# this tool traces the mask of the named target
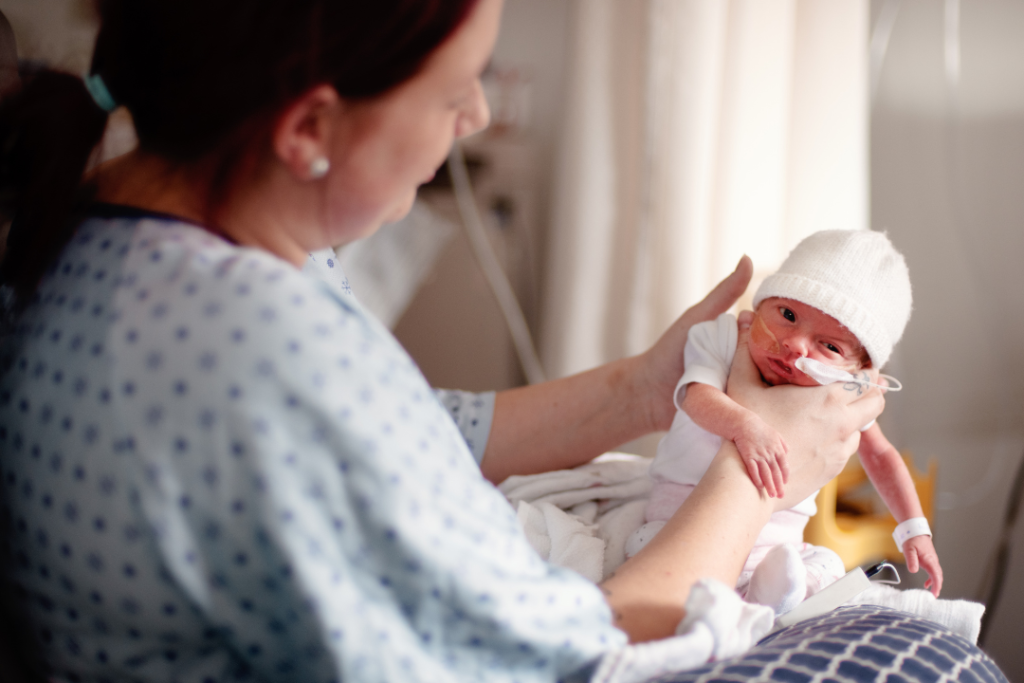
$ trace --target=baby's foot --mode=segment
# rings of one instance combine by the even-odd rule
[[[801,555],[807,572],[807,597],[814,595],[844,576],[846,572],[845,567],[840,557],[830,549],[819,546],[808,546]]]
[[[745,598],[747,601],[772,607],[778,616],[790,611],[805,598],[807,591],[807,570],[795,546],[783,544],[771,549],[752,574]]]

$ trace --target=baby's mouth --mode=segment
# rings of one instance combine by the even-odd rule
[[[777,359],[771,358],[769,362],[770,367],[776,372],[782,376],[787,377],[794,377],[794,371],[792,367],[785,363]]]

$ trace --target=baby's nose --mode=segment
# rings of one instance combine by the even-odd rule
[[[799,334],[793,334],[782,340],[782,345],[792,354],[798,356],[804,356],[808,355],[810,345],[810,341],[806,336]]]

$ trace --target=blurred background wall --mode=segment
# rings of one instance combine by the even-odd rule
[[[1012,478],[1024,450],[1024,184],[1024,4],[1013,0],[976,0],[952,2],[872,0],[873,20],[898,7],[886,56],[878,72],[871,121],[871,219],[873,227],[886,230],[907,259],[914,285],[914,313],[890,372],[904,380],[908,389],[889,401],[883,425],[896,447],[912,450],[919,464],[932,456],[939,462],[939,494],[936,513],[936,546],[947,572],[948,596],[978,598],[985,568],[995,543]],[[1024,602],[1024,528],[1016,528],[1006,590],[996,612],[986,647],[1012,680],[1024,680],[1024,653],[1021,648]]]
[[[889,400],[882,426],[897,448],[909,450],[922,468],[931,457],[939,463],[935,540],[947,574],[943,597],[979,599],[1013,476],[1024,451],[1024,88],[1024,4],[1017,0],[795,0],[773,3],[791,22],[832,4],[859,14],[863,59],[860,80],[841,91],[860,90],[864,133],[859,139],[866,177],[862,221],[887,232],[909,261],[916,308],[889,372],[903,380],[907,390]],[[508,0],[488,87],[500,128],[468,141],[467,152],[480,163],[473,174],[486,225],[538,337],[548,345],[565,343],[565,336],[551,332],[550,297],[559,266],[549,247],[560,226],[555,223],[568,128],[578,122],[568,104],[580,25],[579,6],[588,0]],[[431,210],[451,224],[418,290],[392,324],[434,384],[472,389],[503,388],[523,381],[503,324],[458,225],[458,216],[440,188]],[[14,26],[22,58],[44,60],[78,73],[86,68],[95,25],[86,0],[0,0],[0,7]],[[1008,580],[986,647],[1012,680],[1024,680],[1024,649],[1019,647],[1024,621],[1024,528],[1015,529]],[[709,0],[720,13],[751,10],[751,2]],[[725,257],[708,260],[707,281],[725,275]],[[643,91],[643,83],[628,83],[610,95]],[[693,291],[671,304],[680,310],[698,298]],[[792,70],[813,66],[795,50]],[[605,345],[600,353],[628,352],[630,345]],[[773,246],[782,255],[795,237],[791,234]],[[614,12],[644,4],[615,0]],[[700,8],[701,1],[677,0],[679,7]],[[759,265],[766,269],[778,254],[768,254]],[[628,447],[649,452],[650,441]],[[787,100],[801,112],[798,97]],[[590,365],[602,358],[584,354]],[[642,53],[628,58],[642,65]]]

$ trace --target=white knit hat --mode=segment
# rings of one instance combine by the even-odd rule
[[[753,302],[755,309],[765,298],[780,297],[796,300],[820,310],[836,319],[856,336],[871,358],[873,367],[880,368],[887,362],[894,346],[900,339],[911,314],[912,299],[909,275],[903,256],[897,252],[885,234],[868,230],[844,231],[835,230],[814,233],[799,243],[788,256],[778,271],[766,279],[757,290]]]

